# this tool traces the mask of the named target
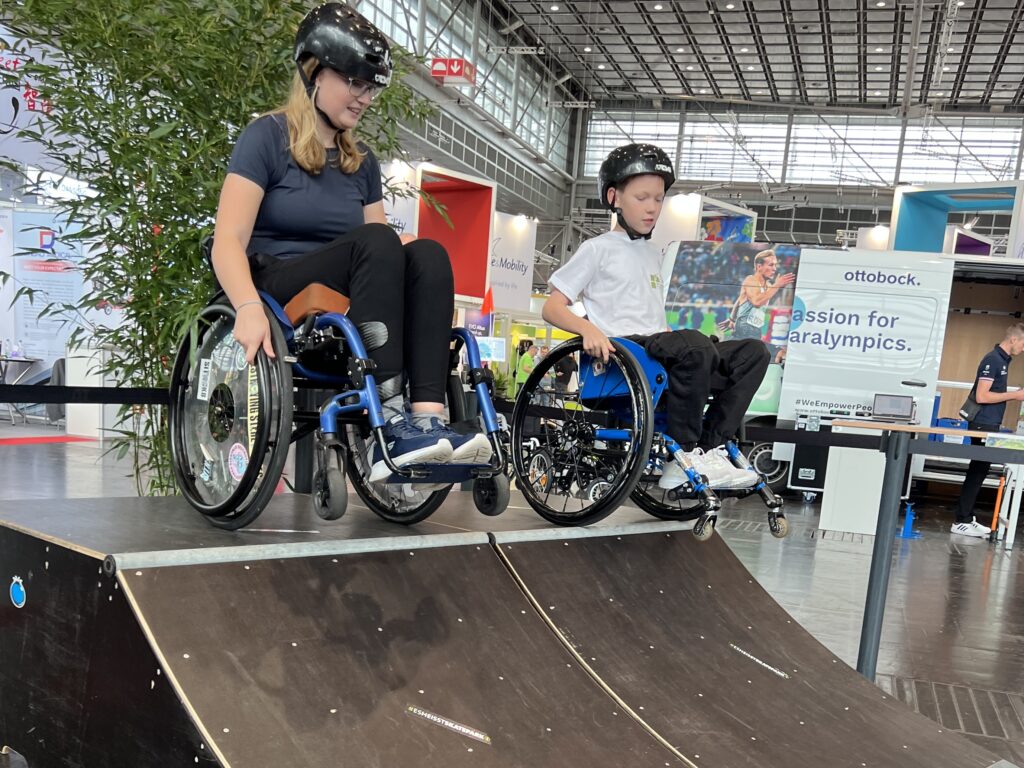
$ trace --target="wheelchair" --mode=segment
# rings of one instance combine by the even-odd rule
[[[580,337],[559,345],[536,366],[519,393],[513,409],[510,452],[517,485],[532,508],[547,521],[564,526],[585,526],[603,519],[629,498],[641,509],[659,519],[679,521],[695,520],[694,535],[701,541],[712,536],[723,497],[743,497],[758,493],[767,508],[770,533],[778,539],[788,535],[788,526],[779,497],[731,441],[725,445],[733,464],[753,474],[749,488],[714,491],[686,459],[677,443],[666,433],[667,415],[656,408],[668,384],[667,371],[638,344],[625,338],[611,338],[614,351],[607,363],[585,354]],[[688,481],[683,486],[666,491],[657,485],[662,471],[675,457],[681,461]],[[576,372],[574,385],[559,389],[548,382],[557,364],[571,356]]]
[[[271,329],[274,359],[259,351],[253,365],[247,365],[243,348],[233,338],[235,313],[224,294],[218,294],[191,325],[175,357],[170,384],[169,430],[173,469],[177,485],[187,501],[217,528],[240,529],[256,520],[278,488],[290,443],[315,433],[312,505],[321,519],[334,520],[344,516],[348,502],[347,479],[365,504],[380,517],[394,523],[413,524],[428,518],[443,503],[453,484],[472,480],[474,504],[486,516],[503,513],[509,502],[507,462],[492,401],[490,372],[483,368],[475,338],[463,328],[452,329],[451,368],[464,348],[483,426],[494,452],[489,464],[417,464],[398,467],[389,455],[382,431],[384,420],[369,351],[387,341],[387,330],[380,322],[357,325],[346,316],[348,298],[314,283],[283,307],[261,292]],[[450,374],[447,395],[453,428],[471,428],[460,378]],[[391,475],[382,482],[369,482],[374,443],[379,444]],[[323,396],[319,411],[295,409],[294,393],[312,389],[314,401]]]

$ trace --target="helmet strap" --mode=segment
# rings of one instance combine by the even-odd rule
[[[627,234],[631,240],[636,240],[641,239],[646,240],[650,240],[653,233],[653,227],[652,231],[646,234],[642,234],[630,226],[627,222],[620,207],[615,207],[614,210],[619,225]]]
[[[297,67],[300,78],[305,86],[306,92],[313,104],[315,110],[318,114],[331,128],[340,133],[345,128],[339,128],[328,115],[327,113],[318,106],[315,96],[315,82],[318,75],[324,67],[318,64],[313,70],[311,74],[307,75],[300,63]]]

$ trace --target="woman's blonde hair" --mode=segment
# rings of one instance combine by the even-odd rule
[[[327,151],[324,147],[317,129],[318,115],[314,107],[315,89],[312,98],[308,95],[302,79],[297,71],[293,77],[291,88],[286,103],[269,114],[284,114],[287,123],[289,136],[289,148],[297,164],[310,174],[318,175],[327,163]],[[335,143],[339,150],[339,167],[342,172],[350,174],[358,170],[366,153],[359,150],[356,138],[350,129],[336,132]],[[302,65],[307,77],[311,76],[318,63],[315,58],[311,58]]]

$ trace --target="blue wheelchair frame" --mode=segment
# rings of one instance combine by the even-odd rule
[[[491,477],[506,472],[506,459],[499,438],[500,425],[491,397],[489,371],[483,369],[476,338],[464,328],[456,328],[451,332],[457,351],[464,345],[477,401],[494,454],[489,464],[467,465],[421,464],[398,467],[389,455],[383,433],[384,417],[373,373],[374,363],[369,357],[363,340],[355,323],[344,314],[330,312],[317,315],[310,330],[317,331],[331,328],[340,331],[347,351],[348,367],[347,375],[340,376],[312,370],[296,360],[288,360],[294,373],[312,382],[340,391],[329,399],[320,409],[319,424],[325,445],[338,445],[339,417],[365,412],[386,464],[392,473],[387,482],[456,483],[480,477]],[[296,331],[280,304],[263,291],[260,297],[278,321],[290,353],[297,356]]]
[[[580,396],[581,402],[601,400],[605,407],[613,413],[618,420],[626,422],[631,421],[630,390],[627,382],[618,366],[604,367],[603,363],[583,352],[580,364],[588,366],[593,374],[582,381]],[[653,426],[655,437],[660,439],[673,456],[682,450],[677,442],[667,434],[667,412],[657,410],[658,403],[668,385],[668,376],[664,366],[650,357],[642,346],[634,341],[619,336],[613,339],[627,349],[637,361],[647,379],[651,390],[654,421]],[[607,441],[627,441],[632,439],[632,430],[622,429],[596,428],[595,439]],[[684,467],[694,493],[702,496],[710,490],[701,477],[692,467]],[[732,462],[746,462],[738,448],[731,440],[724,444]],[[768,486],[761,476],[758,483],[743,491],[743,495],[766,492]]]

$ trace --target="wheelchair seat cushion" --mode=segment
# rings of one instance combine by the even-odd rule
[[[349,298],[321,284],[313,283],[308,286],[298,293],[285,305],[284,310],[289,321],[294,325],[299,325],[308,316],[312,314],[333,313],[346,314],[350,306]]]

